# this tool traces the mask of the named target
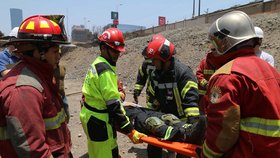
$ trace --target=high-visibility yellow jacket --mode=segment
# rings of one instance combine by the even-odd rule
[[[88,152],[90,157],[101,158],[110,158],[115,150],[117,150],[116,129],[126,134],[130,133],[132,131],[133,127],[130,122],[128,117],[125,114],[125,112],[121,102],[117,84],[116,67],[109,64],[109,62],[103,57],[99,56],[91,65],[88,71],[83,85],[82,90],[84,97],[84,105],[81,110],[80,114],[80,118],[82,123],[83,128],[88,137],[88,144],[89,149]]]

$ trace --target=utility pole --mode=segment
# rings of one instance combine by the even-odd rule
[[[192,18],[194,18],[195,14],[195,0],[193,0],[193,11]]]
[[[86,17],[84,17],[84,18],[84,26],[86,29],[87,21]]]
[[[200,12],[201,0],[199,0],[198,9],[198,16],[200,16]]]
[[[70,40],[70,35],[71,33],[69,31],[69,21],[68,8],[67,8],[66,12],[67,18],[67,22],[66,20],[67,24],[67,32],[68,40]]]

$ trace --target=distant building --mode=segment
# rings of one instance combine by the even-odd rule
[[[21,23],[23,20],[23,13],[21,9],[14,8],[10,8],[10,12],[11,24],[11,29],[16,28],[14,27],[19,27]]]
[[[118,26],[116,27],[124,33],[134,32],[134,31],[146,29],[146,27],[137,25],[122,24],[118,24],[120,25],[116,25]],[[112,26],[112,24],[109,24],[105,26],[104,29],[106,29]]]
[[[87,30],[84,25],[74,25],[72,28],[71,34],[72,40],[72,42],[87,42],[91,41],[93,37],[92,32],[90,32],[88,28]]]

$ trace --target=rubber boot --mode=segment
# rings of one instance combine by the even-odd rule
[[[180,127],[179,132],[178,132],[176,137],[180,139],[179,141],[181,141],[189,143],[198,145],[202,145],[204,140],[204,136],[206,128],[206,117],[204,116],[199,116],[199,120],[193,124],[185,124],[185,125]]]

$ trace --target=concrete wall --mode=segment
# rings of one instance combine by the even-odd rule
[[[212,13],[210,13],[206,15],[202,15],[194,18],[195,19],[190,19],[177,22],[169,24],[167,24],[164,26],[159,26],[133,32],[132,34],[137,37],[142,36],[146,36],[146,35],[159,33],[163,31],[176,29],[178,28],[194,26],[198,25],[202,23],[211,23],[226,13],[231,11],[238,10],[242,11],[250,15],[267,12],[279,12],[280,10],[280,0],[271,0],[273,1],[263,2],[258,2],[250,3],[245,5],[233,7],[229,8],[230,9],[216,11]]]

